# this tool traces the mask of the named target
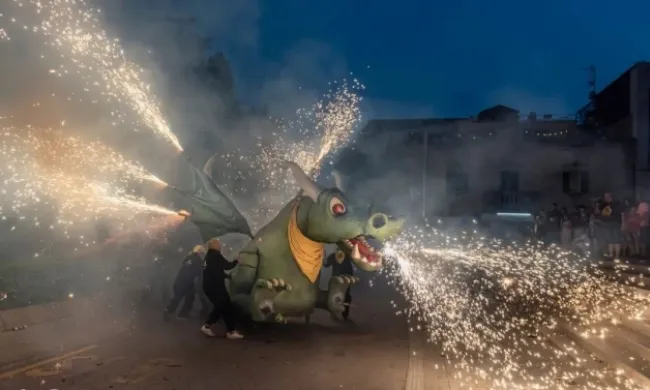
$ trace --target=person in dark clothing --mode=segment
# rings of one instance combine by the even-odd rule
[[[181,268],[178,272],[173,285],[173,297],[170,301],[165,309],[164,314],[165,319],[168,319],[171,314],[175,313],[180,302],[184,300],[183,306],[178,315],[178,319],[187,319],[191,311],[195,298],[195,283],[201,274],[203,264],[203,260],[202,256],[205,251],[202,245],[197,245],[189,255],[184,258]]]
[[[333,253],[329,255],[326,261],[325,267],[332,267],[332,277],[343,275],[348,275],[353,276],[354,272],[353,265],[350,257],[345,254],[342,250],[338,249]],[[345,294],[344,303],[345,307],[342,315],[345,320],[348,320],[350,311],[350,305],[352,301],[351,292],[351,287],[348,287]]]
[[[208,251],[205,258],[205,267],[203,271],[203,289],[206,295],[214,306],[201,330],[204,334],[210,337],[214,337],[215,335],[211,328],[222,316],[227,329],[226,338],[231,339],[240,339],[244,337],[235,329],[235,324],[236,314],[225,285],[225,280],[228,276],[225,272],[233,269],[238,263],[238,261],[230,262],[220,253],[221,245],[217,239],[211,239],[208,244]]]
[[[557,203],[553,203],[551,210],[547,212],[546,216],[545,233],[545,238],[548,244],[560,244],[561,238],[561,225],[562,213],[559,208]]]
[[[597,239],[603,247],[607,246],[609,257],[618,259],[621,253],[622,235],[622,226],[624,210],[623,205],[619,202],[615,201],[610,193],[605,193],[603,197],[598,203],[596,211],[594,215],[595,220],[595,224],[594,228]]]

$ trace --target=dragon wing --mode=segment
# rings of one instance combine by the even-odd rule
[[[252,237],[251,230],[246,220],[231,200],[219,189],[210,176],[211,169],[215,161],[215,155],[208,160],[203,170],[199,169],[188,159],[193,172],[193,182],[191,191],[185,191],[171,186],[169,187],[182,196],[185,201],[189,203],[190,215],[188,219],[198,227],[203,240],[208,240],[229,233],[241,233]]]

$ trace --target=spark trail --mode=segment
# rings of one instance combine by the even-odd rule
[[[100,10],[89,7],[84,0],[13,0],[19,9],[33,11],[34,15],[26,16],[27,19],[34,18],[39,20],[36,24],[25,28],[46,38],[46,42],[71,62],[71,69],[64,65],[51,69],[50,73],[60,76],[67,75],[76,75],[84,82],[88,91],[92,90],[99,91],[108,101],[120,104],[126,103],[139,117],[140,121],[169,142],[179,153],[184,150],[163,115],[158,100],[144,80],[143,71],[138,65],[128,60],[118,39],[111,38],[102,27],[99,18]],[[111,113],[119,123],[127,124],[127,115],[118,110]],[[2,19],[17,23],[16,18],[6,16]]]
[[[108,216],[125,221],[132,220],[140,214],[173,215],[174,211],[150,203],[128,188],[135,183],[151,182],[156,185],[165,185],[162,181],[148,172],[140,165],[127,159],[103,144],[64,134],[61,129],[9,128],[0,129],[0,176],[3,181],[2,195],[3,206],[0,210],[3,220],[13,216],[21,220],[32,219],[36,227],[40,226],[39,215],[46,210],[56,210],[57,216],[56,225],[66,232],[76,224]]]
[[[471,231],[454,237],[432,228],[409,231],[385,248],[387,258],[392,259],[387,272],[410,305],[404,313],[427,331],[429,341],[439,346],[458,376],[467,379],[466,386],[471,386],[471,378],[489,379],[496,389],[548,389],[563,388],[568,382],[577,383],[570,388],[605,389],[600,383],[601,378],[612,378],[626,389],[638,388],[614,369],[587,369],[584,362],[567,359],[566,351],[560,351],[548,344],[546,335],[552,333],[561,322],[586,337],[607,337],[607,326],[601,324],[621,318],[637,320],[650,302],[647,296],[635,293],[627,286],[617,283],[598,270],[590,266],[590,262],[554,247],[546,249],[531,241],[519,244],[488,240]]]
[[[231,189],[235,196],[240,197],[263,195],[256,198],[253,203],[266,206],[248,212],[247,218],[254,229],[267,223],[296,193],[294,181],[282,167],[284,161],[293,161],[314,177],[318,176],[326,160],[353,141],[353,136],[362,118],[360,106],[363,98],[359,95],[366,87],[358,80],[354,78],[331,83],[331,89],[310,107],[296,110],[296,119],[284,121],[277,121],[277,131],[273,133],[273,139],[269,143],[258,138],[255,150],[229,150],[222,155],[231,173],[225,180],[241,183],[250,183],[250,185],[241,185]]]

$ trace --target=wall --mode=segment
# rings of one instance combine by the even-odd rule
[[[630,87],[630,98],[631,104],[630,108],[632,119],[632,134],[637,140],[637,169],[644,170],[650,169],[650,64],[642,63],[631,69]]]
[[[458,213],[458,208],[472,214],[484,211],[486,192],[500,192],[501,171],[515,171],[519,173],[519,193],[538,193],[536,208],[555,202],[569,206],[574,202],[586,202],[606,191],[611,191],[622,196],[629,196],[623,191],[630,187],[622,144],[597,142],[590,146],[568,146],[561,138],[555,141],[532,134],[526,136],[525,132],[547,131],[559,136],[562,132],[575,131],[568,122],[541,122],[537,123],[524,121],[509,124],[466,122],[456,123],[455,131],[467,140],[473,139],[473,134],[490,136],[485,139],[454,144],[427,144],[426,182],[423,189],[424,148],[422,131],[409,137],[407,131],[394,131],[374,136],[372,141],[358,142],[356,146],[359,152],[365,154],[364,167],[356,166],[354,182],[361,183],[366,197],[373,197],[381,203],[388,204],[391,209],[418,216],[424,211],[428,215],[446,215],[451,209]],[[573,166],[579,170],[587,171],[589,178],[589,195],[572,197],[563,192],[563,172]],[[448,170],[460,171],[467,175],[468,191],[464,193],[451,193],[447,175]],[[428,128],[430,133],[451,131],[445,123],[444,129]],[[424,190],[426,195],[424,205],[421,198]],[[501,130],[492,132],[495,126]]]
[[[622,193],[627,187],[624,164],[624,153],[622,147],[615,145],[598,144],[592,147],[576,148],[553,145],[544,145],[529,143],[516,143],[506,144],[496,141],[486,145],[469,146],[445,152],[450,158],[461,162],[468,176],[469,192],[462,200],[476,210],[481,209],[483,201],[483,194],[487,191],[500,191],[501,171],[515,171],[519,173],[519,192],[523,193],[532,192],[539,193],[541,205],[555,202],[568,205],[572,204],[572,198],[564,193],[562,172],[576,164],[577,169],[587,171],[589,178],[589,194],[576,200],[582,201],[607,191]],[[451,199],[447,199],[446,203],[450,203]]]

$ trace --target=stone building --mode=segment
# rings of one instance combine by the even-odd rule
[[[605,191],[622,193],[632,187],[633,177],[626,156],[629,145],[622,141],[609,141],[579,129],[575,119],[532,114],[521,117],[518,111],[499,105],[483,111],[475,117],[464,118],[384,120],[371,120],[361,132],[353,147],[342,153],[337,164],[338,168],[350,177],[349,182],[374,200],[402,213],[434,215],[456,215],[492,212],[531,212],[555,202],[568,206],[579,203],[589,203],[591,198]]]

